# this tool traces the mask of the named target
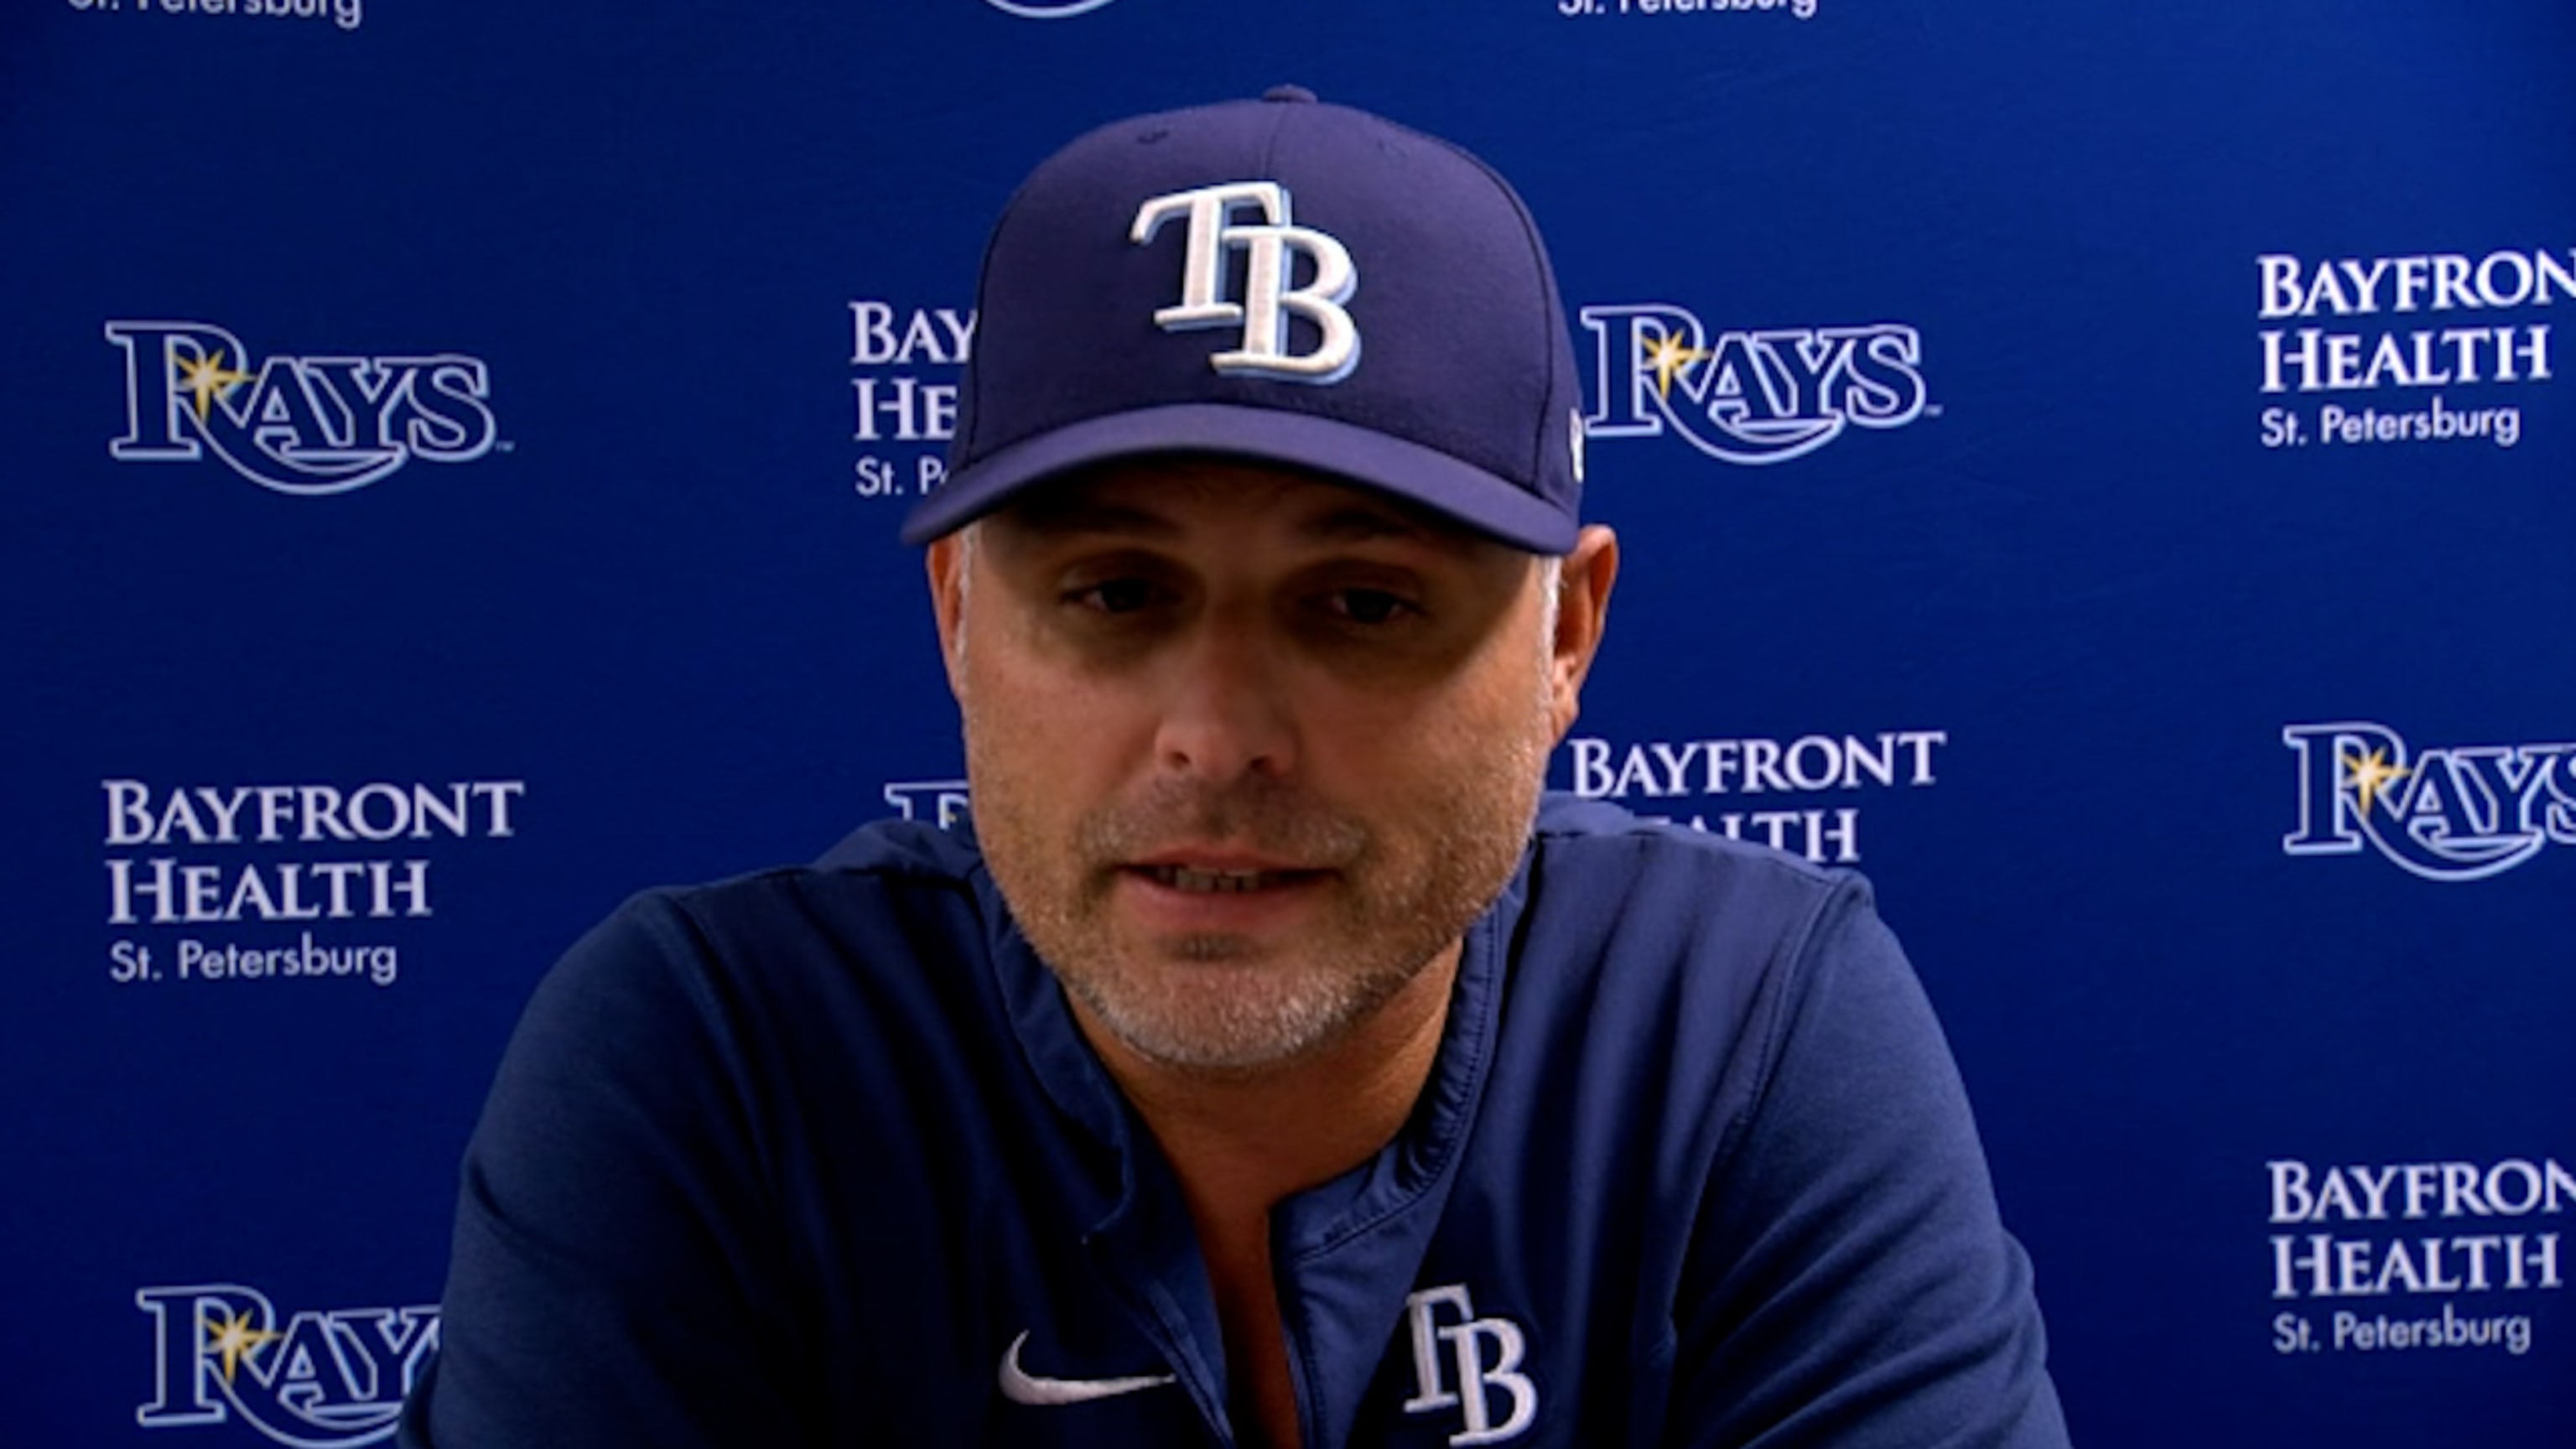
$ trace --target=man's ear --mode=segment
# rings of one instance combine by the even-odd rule
[[[1580,693],[1606,628],[1607,611],[1620,564],[1616,535],[1605,525],[1584,526],[1573,551],[1564,557],[1559,568],[1556,631],[1552,646],[1551,696],[1553,737],[1561,742],[1578,717]]]
[[[961,694],[960,672],[964,597],[968,585],[965,575],[973,546],[964,529],[931,540],[925,551],[925,566],[942,660],[953,694]]]

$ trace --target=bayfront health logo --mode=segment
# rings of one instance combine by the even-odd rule
[[[1854,429],[1892,430],[1934,413],[1922,372],[1924,349],[1918,329],[1899,323],[1713,330],[1685,306],[1656,302],[1584,306],[1578,316],[1592,346],[1594,411],[1584,419],[1590,441],[1673,434],[1713,460],[1740,465],[1774,465],[1810,454]]]
[[[2277,1354],[2496,1351],[2518,1359],[2530,1354],[2550,1301],[2531,1296],[2565,1291],[2561,1221],[2576,1201],[2576,1179],[2556,1156],[2538,1154],[2487,1160],[2461,1159],[2371,1163],[2279,1158],[2267,1162],[2270,1297],[2281,1307],[2272,1320],[2272,1347]]]
[[[1562,753],[1568,767],[1565,787],[1581,798],[1615,800],[1644,816],[1800,854],[1821,865],[1861,862],[1859,805],[1843,803],[1871,789],[1923,789],[1937,785],[1935,752],[1950,743],[1947,730],[1908,729],[1857,733],[1815,733],[1794,737],[1654,739],[1620,743],[1597,737],[1569,737]]]
[[[2530,388],[2553,382],[2553,325],[2544,309],[2576,298],[2576,248],[2512,247],[2480,253],[2425,253],[2373,256],[2314,256],[2283,252],[2257,255],[2260,392],[2269,403],[2260,416],[2260,441],[2268,449],[2463,441],[2512,449],[2521,439]]]
[[[2528,863],[2550,845],[2576,845],[2576,742],[2428,747],[2414,752],[2396,730],[2376,722],[2346,721],[2286,726],[2280,737],[2297,759],[2298,827],[2282,840],[2285,853],[2295,856],[2356,854],[2368,849],[2415,876],[2444,883],[2480,880]]]
[[[124,354],[127,414],[124,432],[108,444],[111,457],[125,463],[198,463],[210,453],[241,477],[281,494],[308,496],[343,493],[381,481],[415,459],[440,465],[471,462],[494,450],[498,439],[486,362],[462,353],[255,355],[226,328],[194,321],[109,321],[104,336]]]
[[[392,987],[403,972],[398,938],[433,917],[432,868],[474,842],[506,842],[517,836],[517,812],[528,788],[525,780],[372,781],[353,788],[322,782],[202,785],[163,784],[138,778],[103,779],[108,981],[122,987],[187,991],[192,983],[332,981]]]
[[[130,9],[125,0],[70,0],[70,9],[76,13],[106,14],[235,15],[252,19],[271,19],[328,21],[344,34],[360,29],[365,17],[365,0],[161,0],[157,7],[148,0],[133,0]],[[195,34],[206,34],[217,28],[175,27]]]
[[[931,492],[945,479],[945,448],[955,432],[960,372],[971,356],[977,315],[971,307],[903,305],[883,298],[858,298],[848,301],[855,417],[851,439],[864,449],[855,461],[853,491],[860,498],[909,500]]]
[[[236,1282],[140,1288],[133,1300],[150,1321],[153,1346],[152,1397],[136,1409],[136,1423],[146,1429],[197,1428],[241,1421],[276,1443],[299,1449],[352,1449],[390,1439],[404,1398],[439,1339],[440,1310],[435,1305],[300,1310],[282,1317],[265,1292]]]

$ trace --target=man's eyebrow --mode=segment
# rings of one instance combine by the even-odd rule
[[[1364,541],[1386,537],[1407,537],[1422,534],[1425,530],[1415,523],[1382,509],[1361,505],[1348,505],[1320,514],[1301,523],[1297,532],[1307,537],[1332,541]]]
[[[1464,553],[1471,549],[1471,535],[1413,509],[1391,504],[1354,503],[1325,512],[1300,524],[1297,532],[1310,539],[1323,542],[1356,543],[1385,539],[1422,544],[1443,552]]]
[[[1007,512],[1011,525],[1036,537],[1052,539],[1091,534],[1139,535],[1160,538],[1176,537],[1182,530],[1176,522],[1148,510],[1105,502],[1077,493],[1030,498]]]

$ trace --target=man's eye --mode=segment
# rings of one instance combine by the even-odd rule
[[[1150,606],[1159,595],[1155,584],[1140,578],[1120,578],[1105,581],[1075,590],[1068,596],[1071,601],[1106,614],[1118,615],[1132,613]]]
[[[1413,605],[1401,596],[1382,590],[1359,588],[1337,589],[1327,596],[1328,607],[1337,614],[1358,624],[1375,625],[1390,623],[1410,612],[1416,612]]]

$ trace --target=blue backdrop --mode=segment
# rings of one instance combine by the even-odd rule
[[[44,0],[0,24],[0,299],[13,363],[0,396],[11,677],[0,1241],[9,1446],[359,1444],[378,1438],[436,1319],[457,1155],[519,1004],[558,950],[632,888],[806,857],[868,815],[961,809],[961,757],[900,512],[936,474],[985,226],[1028,165],[1098,120],[1296,82],[1462,141],[1512,175],[1549,234],[1591,376],[1592,508],[1628,545],[1612,637],[1554,783],[1867,870],[1940,1006],[1980,1110],[2008,1219],[2033,1251],[2068,1415],[2084,1445],[2559,1446],[2576,1434],[2576,1246],[2576,976],[2576,484],[2576,13],[2557,0],[2059,6],[2032,0],[1503,0],[682,5],[651,0]]]

